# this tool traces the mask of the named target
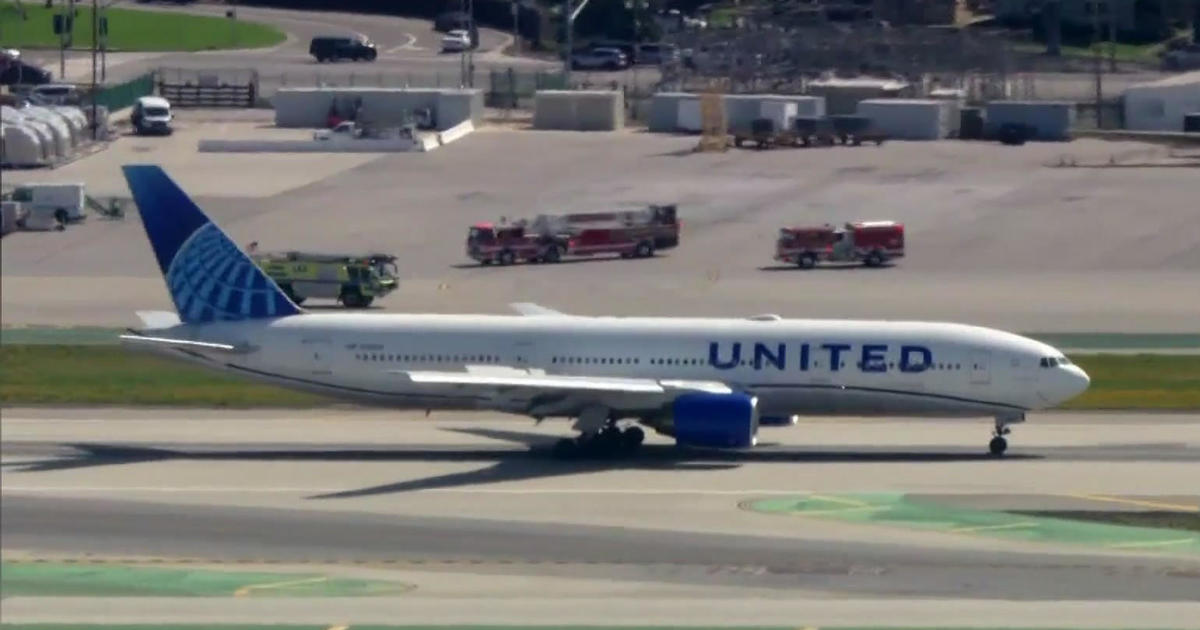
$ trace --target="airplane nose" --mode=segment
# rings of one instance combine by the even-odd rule
[[[1066,370],[1070,383],[1068,386],[1068,398],[1076,396],[1084,392],[1090,386],[1090,377],[1082,369],[1075,365],[1069,365]]]

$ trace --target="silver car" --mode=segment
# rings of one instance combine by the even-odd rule
[[[629,62],[624,53],[616,48],[596,48],[582,52],[578,52],[572,55],[572,67],[576,69],[594,69],[619,70],[628,66]]]

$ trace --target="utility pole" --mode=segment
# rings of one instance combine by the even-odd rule
[[[1102,75],[1103,71],[1101,51],[1099,46],[1100,34],[1099,11],[1099,2],[1092,2],[1093,18],[1092,46],[1095,84],[1095,112],[1097,129],[1103,128],[1102,99]]]
[[[521,36],[519,28],[519,20],[520,4],[519,0],[512,0],[513,33],[515,49],[516,53],[519,54],[521,47]]]
[[[92,33],[91,42],[92,64],[91,99],[91,105],[92,113],[91,118],[92,140],[98,139],[97,101],[97,83],[99,24],[98,5],[98,0],[92,0],[91,23]]]
[[[564,10],[563,14],[565,33],[564,79],[565,86],[569,89],[571,77],[571,72],[573,49],[573,24],[574,20],[573,11],[572,0],[564,0]]]
[[[462,0],[462,10],[467,16],[467,24],[468,44],[462,52],[460,56],[460,71],[461,75],[460,84],[464,87],[473,87],[474,79],[473,51],[475,43],[476,29],[473,12],[473,0]]]
[[[61,15],[61,19],[59,36],[60,50],[60,69],[59,80],[65,80],[65,51],[70,31],[69,24],[73,26],[72,13],[72,9],[70,5],[70,0],[63,0],[64,11]]]

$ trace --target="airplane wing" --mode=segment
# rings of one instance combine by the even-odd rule
[[[565,313],[536,304],[535,303],[513,303],[509,306],[520,314],[527,316],[566,316]]]
[[[590,405],[602,405],[617,409],[656,409],[686,392],[728,394],[734,391],[730,385],[716,381],[698,381],[671,379],[631,378],[545,374],[543,370],[529,370],[491,366],[469,366],[463,371],[392,370],[388,373],[405,376],[414,383],[474,389],[493,392],[497,396],[517,396],[530,402],[528,412],[532,415],[550,415],[550,407],[556,412],[570,415],[571,411]]]

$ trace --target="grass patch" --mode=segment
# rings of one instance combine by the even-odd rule
[[[53,404],[70,405],[81,404],[151,406],[282,407],[305,407],[330,403],[328,399],[253,382],[181,362],[111,346],[20,346],[0,346],[0,404]]]
[[[118,346],[84,345],[1,345],[0,350],[0,404],[176,406],[253,407],[311,407],[334,403],[332,399],[261,384],[169,359],[133,352]],[[1077,410],[1127,409],[1200,410],[1200,355],[1145,355],[1097,354],[1071,357],[1093,378],[1088,391],[1062,408]]]
[[[192,15],[180,13],[113,8],[102,10],[99,14],[108,18],[108,49],[112,51],[193,51],[229,48],[256,48],[272,46],[286,40],[286,34],[273,26],[239,19],[233,20],[223,17]],[[47,9],[42,2],[24,1],[20,8],[10,0],[0,0],[0,46],[18,48],[59,47],[59,36],[53,32],[53,16],[59,8]],[[72,47],[92,47],[92,15],[90,5],[80,4],[73,24]]]
[[[1145,527],[1200,532],[1200,513],[1168,511],[1133,512],[1131,511],[1010,511],[1010,513],[1035,516],[1140,527]]]
[[[1200,355],[1164,355],[1142,354],[1133,355],[1097,354],[1093,355],[1075,355],[1070,358],[1091,376],[1092,384],[1084,394],[1064,404],[1061,408],[1082,410],[1121,409],[1200,410]]]
[[[1111,44],[1105,40],[1086,46],[1077,46],[1061,45],[1062,57],[1083,58],[1092,59],[1098,50],[1103,61],[1107,63],[1112,58],[1119,62],[1151,64],[1157,64],[1160,59],[1159,55],[1165,50],[1169,41],[1174,38],[1170,38],[1162,41],[1143,44],[1133,44],[1117,42]],[[1044,53],[1047,45],[1043,42],[1021,42],[1013,45],[1014,50],[1025,53]],[[1188,30],[1181,30],[1176,33],[1176,37],[1187,35]]]

